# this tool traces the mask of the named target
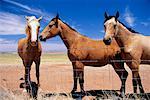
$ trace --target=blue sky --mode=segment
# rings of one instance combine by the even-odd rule
[[[82,34],[87,36],[93,39],[102,39],[104,35],[103,28],[104,14],[105,10],[110,15],[114,15],[119,10],[120,14],[119,20],[129,27],[130,27],[144,35],[150,35],[150,15],[149,11],[150,1],[148,0],[124,0],[126,1],[118,0],[0,0],[0,46],[0,52],[7,51],[16,51],[17,45],[17,41],[21,38],[25,37],[25,31],[24,33],[26,23],[25,16],[35,15],[37,17],[43,16],[43,19],[41,21],[41,31],[49,22],[56,14],[58,12],[60,16],[61,19],[66,22],[72,27]],[[59,51],[61,47],[61,51],[67,50],[66,49],[59,37],[55,37],[47,41],[46,43],[42,43],[44,51]]]

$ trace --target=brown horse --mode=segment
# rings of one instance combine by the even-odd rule
[[[138,34],[133,30],[130,28],[128,28],[118,20],[119,14],[119,12],[117,12],[116,16],[108,16],[105,12],[105,20],[104,24],[105,30],[106,33],[104,38],[104,42],[109,45],[110,44],[111,44],[113,38],[115,38],[115,39],[119,45],[122,49],[122,56],[124,60],[130,68],[132,70],[132,74],[133,80],[132,78],[133,84],[134,93],[137,93],[137,88],[138,84],[139,86],[140,93],[144,93],[144,90],[141,81],[139,73],[139,65],[142,64],[150,64],[150,46],[146,43],[150,43],[150,37],[148,36],[144,36],[140,34]]]
[[[124,84],[126,80],[122,79],[121,78],[122,77],[127,77],[128,73],[127,72],[124,68],[124,63],[114,63],[109,61],[112,59],[121,59],[119,56],[120,49],[115,40],[113,42],[110,46],[105,45],[102,40],[93,40],[87,37],[82,35],[65,23],[60,19],[59,20],[58,14],[56,17],[52,19],[42,32],[40,38],[41,41],[47,41],[45,40],[53,37],[57,35],[59,35],[63,41],[66,46],[68,50],[68,56],[71,62],[72,62],[73,70],[74,85],[72,90],[71,93],[74,93],[77,89],[77,81],[79,78],[80,90],[81,88],[81,93],[85,94],[84,87],[84,66],[91,66],[98,67],[103,66],[107,64],[112,64],[116,72],[117,73],[121,80],[122,84],[121,88],[121,92],[124,92]],[[117,70],[123,70],[123,73],[119,73],[121,72]]]
[[[27,37],[19,40],[18,45],[18,53],[21,58],[23,62],[23,64],[25,68],[25,86],[27,90],[27,86],[30,86],[31,89],[30,73],[32,63],[35,62],[36,67],[36,71],[37,83],[39,86],[39,69],[40,63],[41,49],[41,45],[39,41],[38,40],[38,36],[40,25],[39,21],[43,18],[41,17],[37,19],[36,18],[35,16],[30,16],[32,17],[26,17],[27,21],[26,32]]]

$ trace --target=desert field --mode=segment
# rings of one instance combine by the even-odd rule
[[[62,53],[44,53],[46,54],[42,54],[42,56],[40,68],[40,87],[39,92],[38,94],[43,96],[47,94],[53,94],[60,95],[60,93],[64,93],[69,95],[69,98],[65,96],[63,96],[64,99],[73,99],[69,94],[72,89],[73,85],[73,72],[71,64],[66,54]],[[17,54],[15,53],[1,53],[0,56],[0,98],[6,100],[12,99],[14,100],[18,99],[18,100],[22,99],[23,91],[23,89],[19,88],[20,83],[24,81],[19,79],[24,77],[24,68],[21,60]],[[85,83],[84,85],[87,92],[91,93],[91,91],[100,91],[104,92],[111,91],[112,94],[115,89],[115,93],[118,93],[119,88],[120,90],[121,83],[119,79],[112,66],[110,65],[105,65],[107,66],[99,67],[95,67],[85,66],[85,74],[84,79],[85,77]],[[141,65],[140,68],[140,73],[142,81],[142,83],[146,93],[150,93],[150,85],[149,87],[150,81],[150,69],[149,65]],[[125,65],[129,75],[127,79],[126,86],[126,94],[128,94],[133,93],[132,80],[132,75],[130,69]],[[31,71],[31,79],[32,81],[36,81],[35,72],[35,67],[33,63]],[[97,99],[97,96],[88,95],[81,99],[91,100],[89,99]],[[53,96],[53,100],[54,99],[61,99],[63,98],[59,96]],[[50,99],[52,96],[48,96],[44,98],[40,97],[45,100],[46,98]],[[78,87],[78,91],[80,91],[79,86]],[[102,95],[105,96],[107,95]]]

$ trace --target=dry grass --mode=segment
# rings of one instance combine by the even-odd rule
[[[93,95],[89,93],[88,92],[86,96],[83,96],[85,97],[79,95],[75,97],[72,97],[72,95],[67,93],[60,94],[58,93],[54,93],[49,95],[45,95],[47,94],[43,91],[41,89],[38,93],[37,100],[75,100],[73,99],[82,100],[80,99],[87,100],[122,100],[122,99],[122,98],[117,95],[116,94],[115,92],[105,91],[103,91],[103,94],[97,94],[97,96],[93,96]],[[34,100],[28,96],[27,93],[15,93],[11,91],[6,88],[2,87],[0,87],[0,100]],[[143,96],[141,96],[134,94],[130,95],[127,95],[124,99],[123,97],[123,100],[148,100]]]

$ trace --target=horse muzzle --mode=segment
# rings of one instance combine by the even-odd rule
[[[46,39],[47,38],[43,38],[41,34],[39,37],[40,41],[44,41],[45,43]]]
[[[29,44],[34,47],[38,45],[38,40],[34,41],[31,41],[30,39]]]
[[[110,45],[112,41],[112,39],[111,38],[105,39],[104,37],[103,41],[106,45]]]

